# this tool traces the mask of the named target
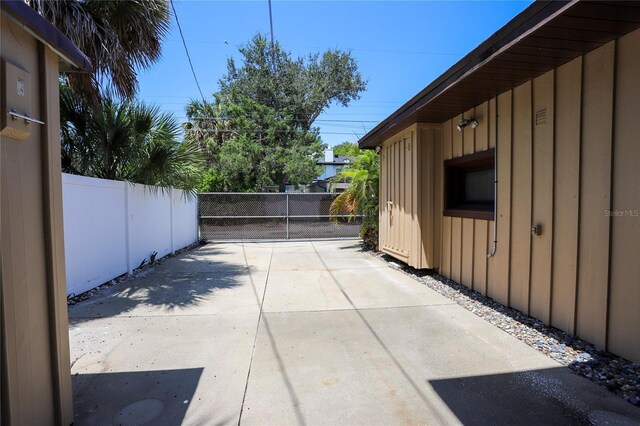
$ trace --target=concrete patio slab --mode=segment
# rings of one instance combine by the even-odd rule
[[[74,408],[77,425],[144,424],[168,425],[191,424],[237,424],[241,407],[250,362],[258,314],[246,315],[215,315],[115,318],[80,321],[73,321],[70,330],[73,366]]]
[[[359,268],[330,270],[330,278],[334,283],[353,304],[351,310],[355,307],[359,309],[421,306],[455,303],[445,297],[429,289],[425,286],[417,285],[415,280],[388,267],[383,268]]]
[[[269,279],[269,291],[265,296],[263,308],[264,312],[285,312],[330,310],[351,309],[351,305],[340,290],[332,281],[328,271],[319,269],[307,271],[285,271],[275,270],[270,272]]]
[[[640,424],[640,410],[613,395],[414,280],[360,250],[353,241],[289,242],[210,244],[164,262],[143,277],[121,283],[70,309],[72,364],[77,425],[92,424],[446,424]]]

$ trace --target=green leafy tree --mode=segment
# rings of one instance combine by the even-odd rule
[[[294,58],[277,43],[272,46],[264,35],[256,34],[249,43],[241,48],[242,64],[238,66],[233,58],[228,59],[227,74],[219,81],[220,89],[213,103],[194,101],[186,108],[189,121],[185,126],[186,137],[203,148],[207,154],[211,169],[204,181],[211,184],[210,188],[234,188],[247,191],[263,189],[259,185],[277,185],[282,192],[287,184],[309,183],[321,173],[314,161],[321,155],[322,147],[317,129],[312,126],[318,115],[333,102],[346,106],[365,89],[366,83],[358,72],[355,60],[346,52],[335,50],[310,55],[304,58]]]
[[[167,0],[28,0],[29,4],[68,37],[91,60],[95,70],[93,74],[67,73],[69,84],[76,93],[88,95],[94,101],[99,98],[99,86],[110,83],[119,97],[132,98],[137,90],[137,70],[146,68],[161,57],[161,41],[169,30],[171,17]]]
[[[336,145],[332,148],[334,155],[338,156],[355,157],[360,154],[360,150],[357,144],[352,142],[345,141],[345,142]]]
[[[359,150],[353,161],[347,166],[334,178],[333,182],[349,182],[348,188],[334,199],[330,208],[330,215],[336,225],[342,215],[348,215],[349,220],[353,220],[358,215],[363,215],[363,224],[360,231],[360,235],[366,248],[373,249],[377,248],[378,238],[379,180],[379,156],[374,150]]]
[[[279,185],[283,182],[298,184],[310,182],[321,173],[321,169],[316,163],[324,147],[316,132],[302,130],[286,117],[281,117],[273,108],[258,103],[246,97],[236,97],[238,103],[222,102],[217,98],[213,105],[206,106],[196,101],[189,106],[188,115],[194,109],[199,111],[206,108],[221,119],[213,121],[209,130],[203,127],[203,123],[194,125],[195,119],[186,125],[186,137],[197,142],[206,153],[211,165],[200,189],[204,191],[232,191],[236,192],[259,191],[266,186]]]
[[[366,83],[358,71],[356,62],[350,53],[336,49],[328,50],[321,55],[317,53],[309,55],[305,58],[293,58],[289,52],[282,49],[278,42],[271,44],[263,34],[256,34],[247,45],[239,49],[244,62],[239,67],[233,58],[228,58],[227,73],[220,81],[220,93],[232,100],[237,96],[249,98],[263,105],[269,106],[281,114],[286,115],[297,122],[302,129],[309,130],[321,112],[333,102],[346,106],[353,100],[358,99],[361,92],[365,91]]]
[[[60,105],[61,127],[62,168],[64,172],[114,180],[124,180],[132,182],[163,187],[174,187],[194,191],[199,185],[203,175],[204,158],[199,147],[191,143],[178,141],[179,125],[177,121],[172,115],[162,112],[156,107],[133,101],[117,102],[110,94],[101,94],[102,101],[98,106],[90,102],[87,97],[79,97],[64,83],[61,87],[61,100]]]

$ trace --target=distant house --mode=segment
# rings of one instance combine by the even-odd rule
[[[379,247],[383,251],[415,267],[434,269],[455,281],[550,324],[636,362],[640,362],[640,175],[640,142],[640,54],[640,9],[638,2],[537,2],[531,5],[359,140],[360,148],[377,149],[381,154]]]
[[[308,188],[308,192],[329,192],[331,184],[330,180],[338,174],[339,174],[344,167],[349,164],[350,158],[346,156],[335,156],[333,150],[328,149],[324,151],[324,157],[318,160],[317,164],[323,166],[323,172]],[[336,183],[334,186],[336,192],[342,192],[348,187],[348,183]]]

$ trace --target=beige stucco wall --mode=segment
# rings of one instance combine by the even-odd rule
[[[467,126],[461,134],[455,128],[460,115],[442,124],[442,146],[433,148],[442,152],[439,168],[444,160],[494,147],[497,139],[498,191],[498,250],[494,257],[486,259],[493,237],[493,221],[441,216],[442,197],[434,207],[441,218],[440,273],[497,300],[636,362],[640,362],[640,263],[637,259],[640,248],[640,146],[638,142],[640,102],[640,34],[638,30],[505,93],[466,112],[465,118],[473,116],[481,123],[475,130]],[[385,186],[391,171],[383,155],[381,187],[381,230],[385,221]],[[543,235],[532,237],[531,226],[542,224]],[[536,124],[536,114],[546,113],[545,122]],[[442,190],[442,168],[435,184]],[[619,211],[622,216],[608,216],[605,211]],[[430,163],[421,163],[416,168],[428,167]]]
[[[2,424],[28,425],[45,424],[69,424],[73,422],[65,289],[59,134],[58,83],[58,56],[15,23],[2,16],[0,25],[1,57],[28,72],[31,78],[25,90],[30,102],[28,114],[45,122],[44,126],[34,124],[30,126],[30,135],[23,141],[0,135],[0,258],[2,354]]]

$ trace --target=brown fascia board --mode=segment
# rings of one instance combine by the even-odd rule
[[[54,50],[63,61],[70,65],[78,71],[87,72],[91,72],[93,69],[91,62],[82,51],[81,51],[59,30],[22,0],[1,0],[0,5],[1,12],[9,17],[15,22],[22,26],[25,30]]]
[[[382,142],[380,137],[399,124],[405,122],[421,108],[436,98],[465,77],[481,67],[497,55],[569,8],[578,3],[578,0],[571,1],[536,1],[510,21],[446,71],[424,89],[362,137],[358,143],[361,149],[373,149]]]

